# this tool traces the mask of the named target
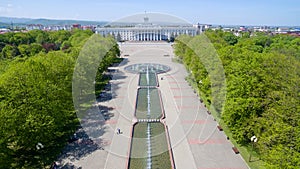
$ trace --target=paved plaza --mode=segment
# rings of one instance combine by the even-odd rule
[[[123,69],[127,66],[140,63],[158,63],[171,67],[170,71],[162,74],[158,74],[159,88],[161,93],[163,108],[167,117],[164,120],[168,129],[176,169],[245,169],[249,168],[242,158],[240,154],[235,154],[232,150],[232,144],[223,132],[218,130],[217,123],[211,115],[207,113],[207,110],[192,89],[185,80],[187,73],[183,65],[171,61],[174,56],[172,47],[170,43],[160,42],[146,42],[144,43],[124,43],[120,44],[121,54],[125,59],[116,69],[110,82],[110,90],[106,93],[112,96],[110,99],[99,100],[94,107],[90,109],[88,115],[80,122],[94,125],[83,125],[83,129],[86,133],[98,146],[98,148],[88,152],[84,155],[77,157],[73,154],[66,152],[67,155],[59,158],[60,166],[88,169],[126,169],[128,164],[132,131],[135,120],[134,116],[139,75],[128,72]],[[105,120],[98,118],[100,111],[107,111],[110,117]],[[121,135],[116,132],[119,127]]]

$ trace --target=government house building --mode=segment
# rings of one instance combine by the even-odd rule
[[[187,35],[194,36],[201,33],[203,30],[203,26],[199,24],[195,26],[191,25],[184,24],[186,25],[162,25],[149,23],[149,19],[148,17],[144,17],[144,23],[134,25],[120,26],[108,26],[100,27],[96,28],[96,33],[105,36],[110,35],[114,36],[117,41],[169,41],[175,38],[180,35],[186,34]]]

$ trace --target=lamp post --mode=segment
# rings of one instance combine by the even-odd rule
[[[255,135],[250,138],[252,145],[252,152],[250,154],[249,158],[249,162],[251,162],[251,156],[254,150],[254,143],[256,143],[258,139]]]
[[[44,145],[42,143],[38,142],[36,146],[36,148],[38,151],[44,148]],[[41,156],[42,160],[43,160],[43,152],[39,152],[41,153]],[[42,161],[43,168],[44,166],[45,168],[44,162]]]

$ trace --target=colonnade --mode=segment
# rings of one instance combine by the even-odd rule
[[[117,40],[130,41],[156,41],[169,40],[173,37],[184,34],[192,36],[196,35],[198,31],[198,29],[194,27],[168,27],[148,28],[141,28],[131,27],[127,28],[97,28],[95,32],[104,36],[110,35],[114,36]]]

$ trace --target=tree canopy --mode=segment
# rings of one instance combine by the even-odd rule
[[[300,90],[299,86],[300,76],[300,50],[299,45],[300,38],[287,35],[272,35],[261,33],[257,33],[251,36],[244,36],[238,37],[229,32],[217,31],[208,31],[204,33],[210,40],[217,52],[218,56],[221,60],[225,71],[226,83],[226,95],[225,104],[221,109],[217,109],[219,115],[231,130],[235,139],[238,143],[246,145],[251,143],[250,139],[254,134],[259,138],[255,148],[265,163],[267,168],[300,168],[300,105]],[[175,52],[178,57],[185,65],[196,88],[201,94],[201,98],[209,105],[211,102],[214,85],[208,71],[205,65],[210,63],[200,60],[204,57],[209,58],[213,54],[207,51],[205,45],[200,43],[194,44],[193,49],[202,49],[198,52],[190,48],[189,43],[200,37],[195,37],[181,36],[176,40],[175,47]]]
[[[12,33],[0,35],[0,38],[5,45],[1,51],[0,68],[0,168],[47,168],[55,159],[79,125],[79,121],[74,108],[72,93],[72,81],[75,64],[79,54],[84,44],[91,36],[93,32],[87,31],[77,30],[72,32],[63,31],[53,32],[31,31],[27,33]],[[104,56],[103,60],[98,65],[97,80],[101,81],[102,75],[108,66],[116,62],[115,58],[119,53],[117,44],[113,39],[109,38],[98,37],[103,40],[103,44],[98,44],[94,47],[100,47],[109,42],[114,48]],[[52,44],[56,47],[47,49],[44,44]],[[60,48],[61,44],[71,44],[65,48]],[[98,90],[102,90],[98,86]]]

